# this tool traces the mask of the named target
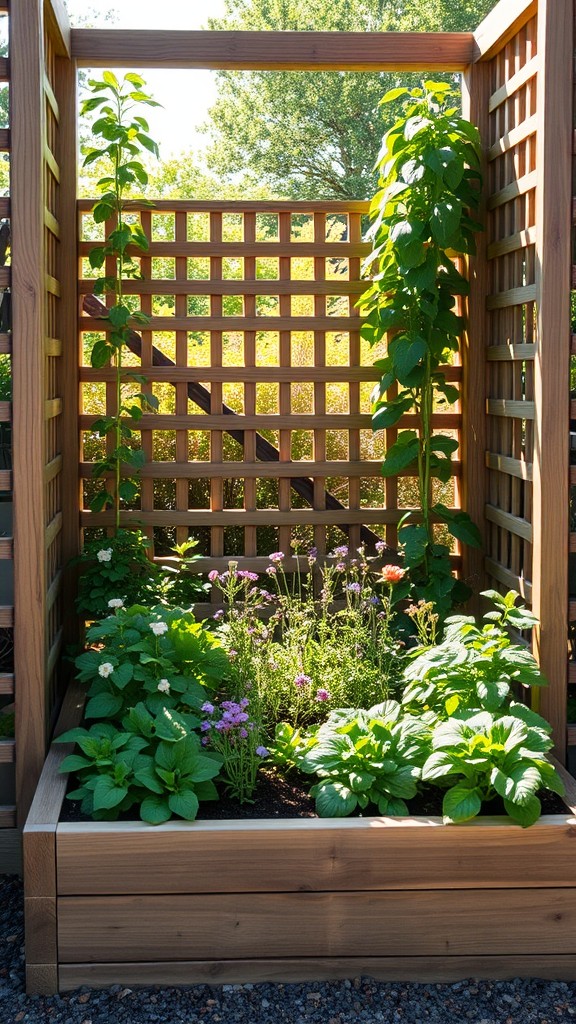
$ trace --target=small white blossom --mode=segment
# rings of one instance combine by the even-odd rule
[[[168,631],[168,624],[164,622],[154,622],[150,624],[150,628],[155,636],[160,636],[164,634]]]
[[[168,679],[161,679],[157,686],[158,691],[168,694],[170,691],[170,685]]]
[[[119,598],[113,598],[108,601],[108,607],[111,609],[116,609],[124,607],[124,603],[123,599]]]
[[[110,562],[112,558],[113,550],[111,547],[106,549],[100,549],[97,553],[97,558],[99,562]]]
[[[100,665],[98,669],[99,675],[104,678],[106,678],[111,675],[114,670],[114,666],[109,662],[105,662]]]

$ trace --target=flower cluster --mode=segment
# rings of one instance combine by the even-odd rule
[[[224,762],[221,776],[229,792],[242,803],[250,799],[256,785],[256,778],[259,765],[262,759],[268,756],[268,749],[260,742],[259,727],[255,717],[249,714],[249,698],[243,697],[236,700],[222,700],[219,705],[207,701],[200,707],[206,716],[200,727],[203,734],[202,745],[210,748],[222,756]]]

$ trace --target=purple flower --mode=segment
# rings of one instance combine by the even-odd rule
[[[337,571],[342,572],[346,571],[346,567],[345,563],[341,562],[337,563],[335,567]]]
[[[248,706],[249,702],[248,698],[245,697],[240,700],[239,705],[241,708],[245,708]]]
[[[283,552],[278,551],[273,553],[269,555],[269,559],[272,563],[276,564],[280,564],[283,560],[285,556]]]
[[[340,546],[335,548],[333,552],[333,556],[340,558],[344,558],[348,556],[349,551],[348,547],[344,545],[345,546]]]
[[[300,674],[295,677],[294,684],[297,688],[301,689],[312,684],[312,679],[308,675],[304,674]]]
[[[225,732],[229,731],[232,727],[230,723],[223,719],[215,724],[215,727],[218,732]]]
[[[208,575],[208,580],[209,578],[210,582],[215,582],[218,578],[219,574],[217,570],[215,569],[210,571]]]
[[[248,736],[248,732],[245,728],[241,728],[239,731],[239,737],[242,739],[246,739]]]
[[[242,570],[237,572],[237,577],[248,581],[257,582],[259,578],[258,574],[250,571]]]
[[[220,621],[224,616],[224,610],[222,609],[218,609],[214,614],[212,618],[213,618],[214,621]]]
[[[201,710],[207,714],[212,715],[214,712],[214,704],[213,706],[210,702],[206,702],[201,706]]]
[[[201,723],[200,728],[201,732],[206,732],[210,730],[212,726],[211,722],[205,721]]]
[[[346,589],[351,592],[359,595],[362,589],[360,583],[356,582],[348,584]]]
[[[231,649],[228,653],[230,660],[234,660],[238,655],[238,654],[237,650],[233,649]]]
[[[258,746],[255,751],[256,755],[262,758],[265,758],[269,756],[269,752],[267,748],[263,746]]]
[[[375,547],[377,553],[381,555],[382,554],[383,554],[386,549],[386,545],[384,541],[380,540],[381,541],[376,542]]]
[[[324,702],[330,700],[330,695],[329,691],[324,688],[319,688],[316,693],[316,701],[320,702]]]

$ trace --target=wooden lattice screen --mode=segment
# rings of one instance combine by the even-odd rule
[[[336,544],[374,543],[380,536],[394,547],[398,520],[416,500],[413,479],[383,480],[380,473],[381,455],[397,434],[372,435],[369,397],[379,373],[371,365],[376,354],[361,340],[356,299],[366,286],[360,279],[360,264],[369,247],[361,241],[366,203],[206,202],[162,201],[138,213],[150,241],[149,254],[141,260],[145,280],[127,285],[141,309],[152,315],[151,329],[142,332],[141,359],[134,357],[163,403],[161,415],[146,415],[140,424],[148,463],[144,470],[140,509],[123,515],[124,521],[140,521],[155,540],[157,552],[165,554],[168,541],[199,537],[203,557],[198,569],[223,568],[233,555],[244,568],[264,569],[268,552],[279,548],[288,553],[295,535],[317,548],[320,556]],[[112,370],[93,370],[84,365],[81,371],[84,396],[83,430],[85,455],[80,469],[89,494],[91,427],[96,415],[113,410]],[[111,524],[111,514],[86,512],[86,499],[81,521],[84,528]],[[459,432],[460,412],[437,413],[436,426]],[[89,297],[93,284],[87,276],[80,283],[84,309],[97,314],[99,304]],[[85,224],[79,253],[86,258],[90,203],[83,201],[78,205]],[[94,315],[80,319],[80,330],[86,340],[103,326]],[[442,494],[448,505],[455,504],[453,484]],[[448,369],[452,380],[460,380],[460,366]],[[140,339],[135,335],[134,353],[139,353]]]
[[[506,11],[501,7],[476,36],[482,57],[468,75],[469,106],[486,142],[486,237],[474,267],[472,294],[474,365],[477,393],[471,400],[479,426],[476,455],[469,439],[466,453],[468,474],[473,474],[480,494],[485,493],[485,570],[492,586],[519,590],[541,620],[534,638],[541,665],[551,684],[542,694],[541,709],[553,724],[559,752],[563,752],[566,733],[566,668],[568,519],[569,270],[569,235],[566,230],[570,191],[571,98],[566,95],[566,83],[571,80],[572,30],[572,1],[551,2],[513,4],[508,25],[502,21]],[[482,424],[478,404],[485,403],[486,420]],[[485,452],[485,467],[479,468],[480,452]]]
[[[65,638],[63,568],[77,548],[73,477],[75,428],[66,418],[64,382],[74,400],[75,353],[69,332],[74,329],[75,291],[75,73],[69,57],[69,28],[60,0],[47,0],[43,3],[12,4],[10,16],[10,52],[18,57],[11,61],[11,141],[13,436],[14,518],[14,665],[16,708],[16,800],[19,822],[24,820],[44,759],[47,741],[61,694],[59,659]]]

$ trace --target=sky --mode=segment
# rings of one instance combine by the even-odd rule
[[[150,125],[150,133],[160,146],[162,159],[166,159],[187,149],[202,149],[207,139],[195,130],[206,118],[207,112],[216,97],[215,74],[205,71],[157,70],[143,69],[142,74],[153,97],[163,105],[161,109],[150,108],[146,115]],[[108,0],[66,0],[72,25],[89,10],[93,27],[155,29],[199,29],[205,26],[209,17],[224,15],[224,0],[160,0]],[[114,22],[108,22],[104,19],[109,11],[114,13]],[[182,107],[187,111],[186,121],[182,120]],[[121,75],[127,70],[141,71],[136,68],[122,69]]]

